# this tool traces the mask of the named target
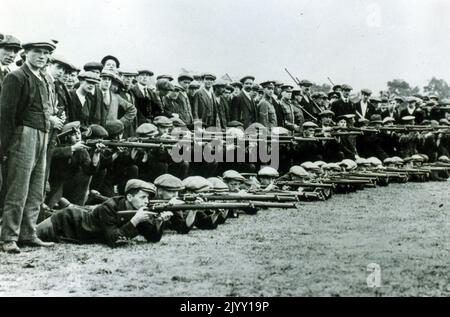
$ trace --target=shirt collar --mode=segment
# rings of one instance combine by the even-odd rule
[[[253,100],[252,99],[249,93],[243,89],[242,90],[242,91],[246,96],[249,100]]]

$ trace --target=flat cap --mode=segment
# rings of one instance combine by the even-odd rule
[[[359,118],[358,121],[358,123],[362,124],[371,122],[366,118],[362,117],[364,118]]]
[[[194,78],[190,75],[186,73],[181,73],[183,74],[179,74],[177,79],[179,82],[185,80],[190,80],[191,82],[194,81]]]
[[[272,177],[276,178],[280,176],[279,175],[278,171],[274,168],[269,166],[265,166],[259,170],[257,175],[259,176],[268,177]]]
[[[394,99],[395,100],[399,102],[399,103],[403,103],[405,101],[404,98],[403,98],[399,96],[395,96]]]
[[[395,119],[391,117],[387,116],[389,117],[385,117],[382,122],[384,124],[391,122],[395,122]]]
[[[271,134],[275,136],[278,135],[288,135],[290,134],[289,130],[283,127],[273,127],[271,131]]]
[[[346,91],[350,91],[354,89],[349,85],[347,84],[343,84],[341,88],[342,88],[342,90]]]
[[[260,85],[255,83],[255,84],[252,85],[252,90],[258,92],[263,92],[263,87]]]
[[[363,94],[370,95],[372,94],[372,91],[369,89],[365,88],[361,90],[362,95]]]
[[[368,99],[373,103],[380,103],[382,101],[379,97],[373,96]]]
[[[136,130],[136,134],[138,134],[140,136],[147,136],[154,135],[158,133],[158,130],[156,126],[150,123],[142,123]]]
[[[227,84],[225,88],[227,92],[228,91],[230,93],[231,93],[236,89],[234,87],[229,84]]]
[[[255,81],[255,77],[251,75],[247,75],[243,77],[240,79],[241,84],[242,83],[243,83],[248,79],[252,79],[250,80]]]
[[[134,179],[130,179],[126,184],[125,189],[125,193],[127,193],[132,190],[136,189],[144,191],[150,193],[154,194],[156,193],[156,189],[154,185],[148,182],[142,181],[144,180]]]
[[[172,125],[175,127],[185,127],[187,126],[185,122],[181,119],[176,117],[173,117],[169,119],[172,121]]]
[[[228,126],[226,133],[232,138],[241,139],[245,137],[245,134],[242,128],[236,127],[230,127]]]
[[[270,87],[274,88],[275,87],[274,82],[275,81],[265,81],[261,83],[260,82],[260,86],[264,87],[262,88]]]
[[[120,62],[118,58],[114,56],[110,55],[106,55],[108,56],[103,57],[101,61],[101,63],[104,67],[106,63],[109,60],[113,60],[116,64],[117,68],[120,68]]]
[[[179,191],[184,189],[184,186],[182,181],[178,178],[170,174],[164,174],[155,179],[154,183],[156,187],[164,188],[164,189],[172,191]]]
[[[166,79],[158,79],[156,83],[156,89],[158,90],[173,91],[174,89],[174,87],[172,83]]]
[[[243,84],[241,82],[235,81],[237,82],[233,82],[232,81],[231,86],[241,88],[243,87]]]
[[[102,71],[100,75],[101,78],[106,77],[113,79],[115,79],[116,75],[113,71],[106,69],[102,70]]]
[[[447,126],[450,126],[450,123],[447,119],[443,118],[439,120],[439,124]]]
[[[302,167],[306,170],[308,171],[309,170],[315,171],[320,170],[320,169],[321,168],[312,162],[309,161],[302,163],[301,166]]]
[[[446,106],[450,105],[450,99],[445,98],[443,99],[438,103],[441,105]]]
[[[106,122],[105,128],[107,131],[110,137],[117,135],[123,132],[124,131],[124,127],[123,123],[119,120],[111,120]]]
[[[303,167],[296,165],[295,165],[290,168],[289,173],[290,174],[300,177],[308,177],[309,175],[309,174]]]
[[[328,95],[328,99],[337,98],[341,97],[340,96],[338,92],[332,91],[333,92],[329,92]]]
[[[244,181],[246,180],[244,176],[243,176],[238,172],[234,170],[228,170],[224,172],[222,178],[225,180],[233,180]]]
[[[438,161],[448,163],[450,163],[450,158],[447,156],[443,155],[443,156],[438,157]]]
[[[81,71],[78,75],[78,79],[80,80],[84,80],[93,83],[99,83],[100,81],[100,77],[97,73],[89,71]]]
[[[428,96],[430,100],[431,99],[434,99],[438,101],[439,99],[439,98],[436,94],[432,94]]]
[[[313,85],[312,82],[311,82],[308,80],[304,79],[300,81],[299,84],[300,86],[304,86],[308,87]]]
[[[192,81],[191,83],[190,81],[188,88],[191,89],[199,89],[200,87],[200,83],[196,81]]]
[[[377,114],[373,114],[372,116],[371,114],[370,121],[371,125],[373,123],[377,123],[381,124],[383,123],[381,115]]]
[[[15,37],[11,35],[6,35],[1,39],[0,40],[0,47],[11,47],[15,48],[19,50],[22,48],[20,40]]]
[[[276,80],[272,81],[274,82],[274,86],[277,87],[281,87],[283,84],[283,82]]]
[[[88,71],[97,70],[101,72],[103,69],[103,65],[101,63],[95,62],[88,62],[90,63],[86,63],[83,67],[84,71]]]
[[[320,161],[314,161],[314,165],[315,164],[320,167],[326,164],[326,162],[322,161],[318,160]]]
[[[318,128],[318,125],[313,122],[309,121],[305,121],[307,122],[304,122],[302,126],[303,126],[304,129],[314,128]]]
[[[258,132],[262,134],[266,134],[267,133],[267,129],[263,124],[256,122],[254,123],[253,123],[249,126],[248,127],[245,131],[247,134],[252,134]]]
[[[169,82],[173,81],[174,78],[170,75],[165,74],[161,75],[158,75],[156,78],[156,80],[165,79],[169,81]]]
[[[333,111],[329,110],[325,110],[319,113],[320,118],[321,117],[328,116],[333,116],[335,115]]]
[[[78,129],[80,128],[80,121],[72,121],[74,122],[70,122],[64,125],[61,131],[63,133],[73,129],[73,128]]]
[[[238,127],[242,127],[244,126],[243,123],[242,123],[238,121],[234,120],[230,122],[227,125],[227,127],[231,127],[230,128],[234,127],[234,128]]]
[[[26,50],[32,48],[46,48],[52,51],[56,49],[56,44],[51,40],[36,40],[32,41],[26,42],[22,44],[22,48]]]
[[[93,124],[88,127],[88,131],[89,131],[86,136],[90,139],[106,139],[110,136],[109,135],[107,131],[103,126],[97,124]]]
[[[367,160],[370,164],[374,166],[378,166],[382,165],[382,161],[376,157],[369,157]]]
[[[213,83],[214,88],[215,87],[226,87],[227,84],[228,83],[220,79],[219,79],[217,80]]]
[[[154,74],[155,73],[150,70],[146,69],[140,69],[142,70],[138,70],[138,75],[142,75],[146,74],[150,76],[153,76]]]
[[[415,116],[405,116],[401,118],[403,121],[410,121],[415,120]]]
[[[345,159],[340,162],[341,163],[339,164],[344,166],[346,170],[352,170],[356,168],[357,167],[357,163],[354,161],[350,159]]]
[[[337,163],[327,163],[325,164],[321,167],[325,170],[342,171],[342,167]]]
[[[198,193],[210,191],[212,187],[212,185],[206,178],[199,176],[191,176],[186,178],[185,178],[182,182],[185,189],[186,190]]]
[[[125,77],[134,77],[138,76],[138,72],[136,71],[128,70],[124,70],[126,71],[120,71],[120,75],[121,75]]]
[[[50,59],[52,63],[56,63],[61,65],[62,66],[66,69],[72,70],[77,68],[64,58],[60,56],[58,56],[52,55]]]
[[[211,177],[207,179],[212,186],[211,190],[218,192],[224,192],[229,191],[229,189],[227,185],[221,179],[217,177]]]
[[[210,73],[205,73],[202,75],[203,79],[207,79],[216,80],[217,77],[214,74]]]
[[[415,154],[411,156],[412,161],[417,162],[424,162],[424,157],[422,157],[422,156],[418,154]]]
[[[336,84],[338,85],[334,85],[332,88],[333,92],[334,91],[341,89],[342,89],[342,85]]]
[[[288,92],[292,92],[292,91],[294,87],[291,85],[283,85],[282,84],[281,89],[284,93],[284,91]]]
[[[173,125],[172,120],[164,116],[158,116],[154,118],[154,125],[164,127],[172,127]]]

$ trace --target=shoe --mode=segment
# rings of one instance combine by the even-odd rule
[[[32,240],[23,240],[19,242],[20,244],[24,246],[37,247],[51,247],[55,245],[55,243],[51,242],[45,242],[38,238],[36,238]]]
[[[2,247],[4,252],[12,254],[19,254],[21,251],[19,247],[17,245],[15,241],[11,241],[9,242],[5,242]]]

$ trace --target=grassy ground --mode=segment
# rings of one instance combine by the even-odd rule
[[[417,184],[393,184],[386,188],[381,187],[347,195],[335,195],[331,200],[324,202],[305,203],[303,210],[265,210],[254,216],[245,216],[229,220],[215,231],[194,231],[186,235],[167,233],[160,243],[152,245],[140,240],[124,248],[112,249],[102,246],[57,245],[53,250],[24,249],[21,255],[0,254],[0,296],[40,295],[69,296],[308,296],[450,296],[450,199],[450,182]],[[367,266],[375,262],[381,267],[381,287],[367,288]]]

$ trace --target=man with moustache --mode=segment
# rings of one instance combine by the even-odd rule
[[[1,236],[3,243],[3,251],[10,253],[21,253],[17,243],[35,247],[49,247],[54,244],[41,241],[36,234],[36,222],[43,199],[45,179],[45,171],[47,155],[48,135],[51,126],[50,115],[52,110],[51,99],[51,85],[50,80],[43,71],[51,54],[56,47],[53,41],[35,41],[24,44],[26,59],[25,63],[17,70],[7,75],[4,80],[0,99],[0,130],[2,149],[2,157],[7,155],[8,173],[6,183],[7,190],[4,205],[3,220]]]
[[[237,96],[232,99],[231,105],[232,119],[243,123],[245,128],[256,121],[257,117],[257,107],[251,95],[255,77],[251,76],[245,76],[239,81],[243,84],[243,88]]]

